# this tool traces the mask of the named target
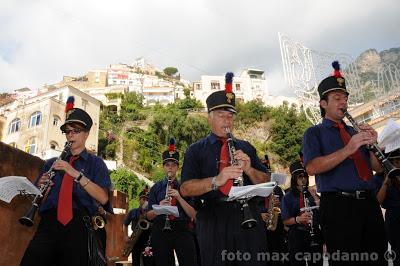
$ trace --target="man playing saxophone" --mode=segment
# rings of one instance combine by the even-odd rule
[[[376,185],[372,177],[373,171],[382,172],[382,166],[372,151],[367,150],[367,145],[376,143],[377,133],[371,126],[364,124],[359,126],[359,133],[352,127],[345,124],[343,120],[345,116],[344,111],[348,106],[348,98],[349,94],[346,88],[345,80],[340,71],[340,64],[336,61],[331,64],[335,68],[334,75],[323,79],[318,87],[322,122],[306,130],[303,140],[304,165],[309,175],[315,175],[317,188],[321,195],[320,209],[321,213],[321,225],[327,247],[328,254],[340,253],[349,255],[354,254],[368,254],[368,260],[355,260],[342,257],[338,260],[330,260],[328,265],[388,265],[383,257],[388,245],[385,237],[384,222],[380,207],[375,195]]]
[[[284,227],[281,216],[281,202],[284,196],[284,191],[278,184],[269,196],[260,201],[259,205],[262,218],[265,223],[265,228],[268,244],[268,250],[269,254],[282,254],[287,253],[286,237],[286,233]],[[268,155],[265,155],[262,162],[266,167],[269,174],[271,171],[270,161]],[[268,263],[268,265],[277,266],[287,265],[288,262],[283,261],[279,260],[273,260]]]
[[[124,226],[123,226],[125,238],[126,245],[130,247],[130,241],[136,241],[136,244],[132,248],[132,250],[126,252],[132,252],[132,265],[140,265],[141,258],[145,266],[149,266],[146,262],[143,257],[143,252],[145,248],[151,232],[149,224],[146,225],[146,222],[143,222],[147,210],[148,204],[148,195],[149,197],[148,187],[145,187],[145,189],[139,193],[139,207],[131,210],[124,221]],[[128,227],[130,225],[132,230],[132,234],[129,238],[128,233]],[[141,223],[147,226],[140,229]],[[134,240],[130,238],[135,236],[139,238]],[[133,234],[141,234],[137,236]],[[143,229],[147,227],[147,229]]]
[[[190,205],[192,201],[188,201],[181,196],[179,191],[180,185],[176,177],[179,166],[179,154],[175,146],[175,140],[171,139],[168,149],[162,155],[165,178],[157,183],[151,188],[149,196],[149,210],[146,214],[146,218],[153,221],[153,227],[151,235],[151,244],[153,251],[154,262],[158,266],[175,266],[174,250],[180,265],[185,266],[197,265],[196,252],[194,238],[188,228],[190,220],[195,218],[195,209]],[[173,205],[178,207],[179,217],[161,214],[157,215],[153,209],[153,204],[166,205]]]

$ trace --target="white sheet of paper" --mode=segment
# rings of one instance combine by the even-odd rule
[[[400,148],[400,124],[396,123],[393,119],[389,119],[385,127],[381,133],[378,138],[378,142],[380,147],[385,147],[385,152],[388,153],[399,148]]]
[[[279,185],[284,185],[286,182],[286,175],[281,173],[271,173],[271,180],[272,182],[276,182],[278,186]]]
[[[301,213],[303,211],[317,209],[320,207],[318,206],[313,206],[311,207],[306,207],[300,208]]]
[[[41,195],[40,190],[29,181],[26,177],[20,176],[8,176],[6,177],[1,177],[0,180],[0,199],[8,203],[10,203],[13,198],[17,195],[22,194],[28,194]]]
[[[170,214],[176,217],[179,217],[179,212],[177,206],[169,206],[157,205],[155,204],[151,206],[157,215],[166,214]]]
[[[243,187],[237,186],[232,186],[231,191],[230,189],[228,201],[231,201],[239,199],[244,199],[251,198],[255,196],[258,196],[265,197],[269,196],[272,191],[277,184],[276,182],[265,182],[267,183],[263,183],[254,185],[242,186]]]

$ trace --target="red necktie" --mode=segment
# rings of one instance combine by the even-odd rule
[[[304,194],[301,190],[300,195],[300,209],[305,207],[304,196]],[[301,214],[305,212],[303,211],[300,212]]]
[[[371,172],[363,155],[359,149],[353,154],[352,154],[349,158],[353,160],[357,170],[359,176],[363,181],[367,182],[371,176]],[[334,125],[335,127],[339,128],[339,132],[345,146],[346,145],[347,145],[351,138],[350,134],[345,130],[344,125],[343,123],[336,123],[338,124]]]
[[[172,197],[171,200],[171,206],[176,206],[176,203],[177,201],[175,197]],[[175,220],[176,218],[175,216],[170,214],[169,216],[169,220]],[[174,187],[174,183],[171,183],[170,185],[170,189],[173,189]]]
[[[64,225],[64,226],[68,224],[73,217],[72,206],[72,198],[73,182],[73,178],[67,173],[65,173],[62,182],[59,194],[58,204],[57,211],[57,219],[60,223]],[[80,156],[72,156],[70,159],[69,164],[73,166],[74,161]]]
[[[221,172],[223,168],[224,168],[230,165],[230,161],[228,148],[227,139],[223,138],[221,138],[222,144],[223,144],[221,148],[220,157],[219,172]],[[229,195],[230,190],[233,184],[233,180],[231,179],[229,179],[224,185],[219,188],[220,191],[225,195]]]

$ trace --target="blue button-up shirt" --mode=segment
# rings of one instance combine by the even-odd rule
[[[154,184],[150,190],[149,197],[148,209],[152,211],[152,205],[156,204],[157,205],[163,200],[165,199],[166,193],[167,181],[168,183],[167,178],[162,179],[164,180],[159,181],[155,184]],[[179,218],[178,216],[177,220],[190,221],[190,219],[185,212],[181,206],[178,201],[176,201],[176,205],[178,209],[179,213]],[[179,183],[175,178],[173,182],[173,188],[179,191],[180,185]],[[193,206],[191,199],[183,198],[192,206]]]
[[[124,221],[124,225],[127,226],[130,224],[131,224],[131,228],[133,231],[135,227],[140,218],[140,216],[144,214],[145,212],[144,210],[139,207],[139,208],[134,209],[130,211],[129,212],[125,220]]]
[[[79,154],[79,158],[75,160],[73,166],[76,170],[81,172],[94,183],[110,191],[111,189],[111,181],[107,167],[101,158],[89,153],[85,150]],[[53,179],[54,184],[50,191],[46,200],[41,204],[40,211],[41,213],[47,210],[57,209],[58,199],[61,185],[65,171],[57,171]],[[74,197],[78,197],[82,205],[86,208],[90,215],[97,213],[98,209],[98,202],[88,194],[85,189],[75,182],[73,182],[73,191]],[[50,169],[57,157],[47,160],[39,176],[39,178]],[[107,211],[112,213],[112,208],[110,202],[103,208]],[[80,209],[74,199],[73,200],[73,209]],[[71,155],[67,155],[65,162],[70,160]]]
[[[372,178],[367,182],[364,182],[359,176],[354,161],[348,158],[327,172],[316,175],[316,181],[318,192],[352,191],[359,190],[376,190],[376,184]],[[329,155],[344,147],[344,144],[339,133],[339,129],[335,127],[336,123],[328,119],[323,119],[322,123],[309,128],[304,134],[303,145],[304,165],[307,166],[308,162],[318,157]],[[369,152],[363,145],[360,149],[370,169],[372,177],[372,170]],[[357,133],[352,127],[346,125],[345,129],[351,136]]]
[[[192,179],[202,179],[212,177],[218,175],[219,171],[220,151],[221,151],[222,143],[214,133],[210,133],[208,136],[189,146],[185,154],[184,162],[181,175],[182,175],[182,182]],[[250,157],[252,167],[263,172],[267,172],[267,168],[262,164],[257,155],[254,147],[249,142],[241,140],[234,139],[235,150],[241,150]],[[223,193],[219,191],[210,191],[200,196],[199,198],[207,200],[208,199],[213,199],[226,196]],[[252,184],[250,178],[245,174],[243,174],[244,185],[248,185]]]
[[[392,211],[390,210],[396,211],[399,215],[400,213],[400,190],[396,187],[394,183],[392,183],[396,180],[391,180],[389,185],[386,190],[386,196],[384,200],[381,205],[384,208],[388,211]],[[378,188],[377,191],[380,191],[379,190],[383,184],[384,178],[380,176],[375,175],[374,178],[377,184],[378,184]]]
[[[298,191],[294,192],[295,191],[291,190],[287,193],[286,193],[281,203],[281,216],[283,221],[292,217],[295,217],[300,215],[300,195],[301,195]],[[315,209],[313,211],[312,209],[313,215],[313,224],[316,225],[319,223],[319,211]],[[313,197],[312,197],[310,193],[306,193],[306,197],[309,201],[309,207],[315,206],[316,204]],[[291,225],[290,227],[294,226],[298,226],[296,224],[295,225]]]

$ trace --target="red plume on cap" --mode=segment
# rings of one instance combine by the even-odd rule
[[[333,74],[335,78],[342,78],[342,75],[340,71],[340,65],[338,61],[334,61],[333,63],[332,61],[332,66],[334,69],[334,74]]]
[[[234,74],[231,72],[227,72],[225,76],[225,93],[232,93],[232,83]]]
[[[69,96],[66,103],[65,112],[66,114],[69,111],[74,108],[74,98],[73,96]]]
[[[171,138],[169,142],[169,144],[168,148],[169,152],[173,152],[176,151],[175,143],[175,139],[173,138]]]

